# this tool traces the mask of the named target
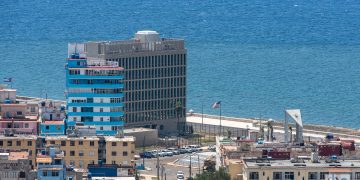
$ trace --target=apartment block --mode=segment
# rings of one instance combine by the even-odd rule
[[[128,165],[134,165],[132,161],[134,160],[135,150],[135,138],[131,136],[120,137],[112,136],[104,136],[106,145],[105,147],[106,153],[105,159],[107,164]]]
[[[87,57],[84,51],[84,44],[75,44],[69,44],[68,52],[69,51],[66,68],[66,79],[67,113],[67,126],[70,128],[74,128],[78,124],[91,126],[95,126],[99,135],[115,135],[123,126],[123,86],[123,68],[118,66],[118,62],[107,62],[104,60],[93,58],[87,58]]]
[[[46,146],[58,146],[60,150],[64,152],[64,156],[65,164],[67,165],[71,165],[77,168],[81,168],[86,169],[88,164],[97,164],[98,162],[98,154],[99,142],[99,138],[95,136],[83,137],[56,136],[48,136],[45,138],[46,142]]]
[[[0,135],[0,147],[1,151],[6,152],[17,151],[15,150],[22,151],[28,151],[28,157],[30,161],[30,165],[35,165],[36,154],[37,142],[37,136],[33,135],[24,135],[8,136]]]

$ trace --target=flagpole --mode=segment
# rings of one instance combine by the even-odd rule
[[[222,104],[221,103],[219,108],[220,114],[220,137],[222,134],[222,129],[221,116],[221,108]]]

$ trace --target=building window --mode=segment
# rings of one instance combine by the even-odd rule
[[[45,176],[47,176],[47,171],[43,171],[42,175]]]
[[[308,175],[308,180],[316,180],[317,178],[317,174],[319,173],[315,172],[309,172]]]
[[[75,151],[70,151],[70,156],[75,156]]]
[[[82,167],[83,169],[84,163],[81,159],[79,162],[79,166],[81,169]]]
[[[56,128],[56,130],[61,130],[61,126],[57,125]]]
[[[16,141],[16,146],[21,146],[21,141]]]
[[[0,141],[0,146],[3,146],[3,141]]]
[[[320,172],[320,179],[322,180],[326,180],[324,179],[328,176],[329,172]]]
[[[356,180],[360,180],[360,172],[355,172],[355,176],[354,179]]]
[[[28,146],[32,146],[32,141],[28,141],[27,145],[28,143]]]
[[[52,171],[52,176],[59,176],[59,172],[57,171]]]
[[[72,110],[73,112],[77,112],[77,107],[73,107]]]
[[[94,146],[95,142],[94,144],[94,141],[90,141],[90,146]]]
[[[29,128],[29,124],[27,123],[25,123],[24,126],[25,128]]]
[[[259,180],[259,173],[257,172],[250,172],[249,175],[249,180]]]
[[[7,141],[7,146],[12,146],[12,141]]]
[[[103,126],[100,126],[100,130],[103,130]]]
[[[112,146],[116,146],[117,143],[116,142],[112,142]]]
[[[72,160],[70,160],[70,165],[75,166],[75,162]]]
[[[94,156],[94,152],[92,151],[90,151],[89,154],[89,156]]]
[[[117,155],[116,151],[113,151],[111,152],[112,156],[116,156]]]
[[[100,112],[103,112],[103,108],[100,108]]]
[[[61,146],[66,146],[66,141],[61,141]]]
[[[45,129],[48,130],[51,128],[49,126],[45,126]]]
[[[282,172],[273,172],[273,179],[276,180],[282,180]]]
[[[127,142],[123,142],[123,146],[128,146],[128,143]]]
[[[100,121],[103,121],[103,117],[100,117]]]
[[[50,144],[55,144],[55,141],[50,141]]]
[[[75,141],[70,141],[70,146],[75,146]]]
[[[294,172],[285,172],[285,180],[294,180]]]
[[[81,141],[78,141],[78,145],[83,145],[83,141],[79,140]]]
[[[127,151],[123,151],[123,156],[128,156],[128,152]]]
[[[17,111],[17,115],[20,116],[23,114],[21,111]]]
[[[82,150],[79,151],[79,156],[84,156],[84,154]]]

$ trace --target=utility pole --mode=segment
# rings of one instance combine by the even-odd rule
[[[198,170],[199,176],[201,174],[200,169],[200,163],[199,154],[197,154],[198,156]]]
[[[191,158],[192,154],[190,154],[190,158],[189,171],[189,178],[192,178],[192,172],[191,167],[192,169],[192,163]]]
[[[157,154],[157,167],[156,165],[157,169],[157,180],[160,180],[159,173],[159,167],[160,169],[159,164],[159,154]]]
[[[145,136],[143,136],[143,166],[145,170],[145,158],[144,154],[145,150]]]

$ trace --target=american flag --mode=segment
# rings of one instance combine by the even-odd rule
[[[222,101],[217,101],[219,102],[215,102],[212,106],[212,108],[217,109],[215,108],[220,108],[221,102]]]

